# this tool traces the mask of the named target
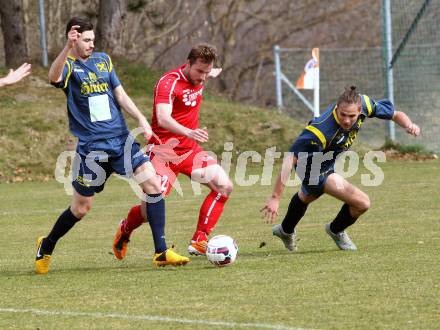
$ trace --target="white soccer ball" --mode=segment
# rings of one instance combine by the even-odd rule
[[[220,267],[225,266],[231,264],[236,260],[238,249],[238,247],[234,239],[229,236],[225,235],[218,235],[213,237],[208,241],[206,253],[207,259],[213,264]]]

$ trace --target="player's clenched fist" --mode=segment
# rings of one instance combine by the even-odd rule
[[[69,48],[73,48],[74,45],[81,35],[81,33],[80,33],[76,30],[80,28],[80,26],[78,25],[73,25],[67,35],[67,39],[68,39],[67,43],[69,47]]]
[[[413,123],[412,123],[407,127],[406,128],[406,132],[414,136],[419,136],[420,134],[420,130],[419,126]]]

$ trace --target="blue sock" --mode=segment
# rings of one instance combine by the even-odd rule
[[[153,203],[147,201],[146,205],[148,220],[149,225],[150,225],[154,242],[155,248],[155,253],[161,253],[167,249],[165,238],[165,202],[163,197],[160,200]],[[163,194],[157,193],[159,194],[148,194],[146,198],[155,200]]]

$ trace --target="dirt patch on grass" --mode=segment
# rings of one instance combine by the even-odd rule
[[[422,161],[433,160],[438,159],[438,155],[432,153],[410,152],[402,152],[396,149],[390,148],[384,148],[380,150],[383,151],[386,155],[387,159],[400,160]]]

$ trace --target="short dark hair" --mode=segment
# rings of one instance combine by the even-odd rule
[[[353,104],[356,104],[361,105],[361,97],[359,93],[357,91],[357,87],[355,86],[351,86],[349,87],[345,87],[345,91],[339,96],[337,103],[338,107],[341,103]]]
[[[68,32],[71,30],[72,26],[76,25],[81,26],[76,30],[80,33],[87,31],[93,30],[93,25],[89,18],[82,17],[72,17],[67,24],[66,29],[65,35],[67,39]]]
[[[199,44],[195,46],[190,50],[190,51],[187,58],[192,66],[199,58],[203,63],[208,64],[215,63],[217,60],[217,51],[215,47],[207,44]]]

